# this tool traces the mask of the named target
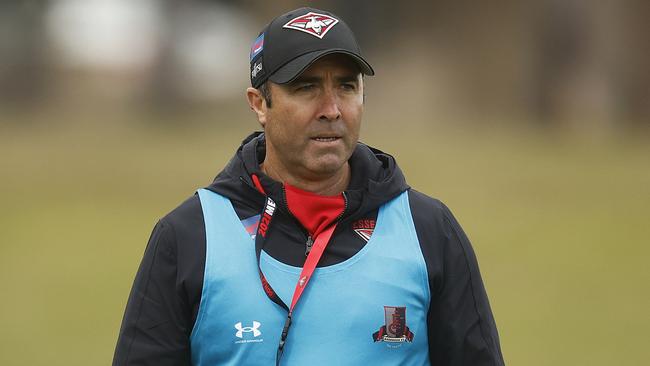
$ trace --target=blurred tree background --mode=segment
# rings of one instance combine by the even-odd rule
[[[638,0],[592,2],[586,0],[414,1],[310,1],[311,6],[331,10],[347,20],[378,75],[366,79],[366,104],[362,140],[396,156],[411,185],[446,202],[457,215],[475,246],[500,332],[506,363],[514,365],[645,365],[650,358],[648,328],[650,324],[650,272],[647,265],[650,225],[650,2]],[[296,1],[138,0],[27,0],[0,2],[0,293],[0,365],[104,365],[110,362],[128,292],[152,226],[162,216],[198,188],[207,185],[234,152],[243,137],[258,126],[245,101],[249,47],[263,26],[274,16],[303,4]]]

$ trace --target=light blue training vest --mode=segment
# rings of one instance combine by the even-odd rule
[[[408,201],[408,193],[404,193],[380,207],[375,229],[368,243],[355,255],[342,263],[316,269],[296,308],[281,363],[282,366],[358,365],[429,365],[427,330],[427,314],[430,298],[426,267],[416,234]],[[270,300],[263,291],[258,272],[254,242],[238,218],[230,201],[218,194],[201,188],[199,194],[206,226],[206,261],[200,309],[190,339],[193,365],[202,366],[266,366],[274,366],[279,339],[286,317],[286,311]],[[262,251],[261,268],[266,278],[285,303],[290,303],[301,268],[283,264]],[[405,307],[406,325],[413,334],[412,342],[391,338],[377,342],[373,337],[391,319],[391,310],[385,315],[385,307]]]

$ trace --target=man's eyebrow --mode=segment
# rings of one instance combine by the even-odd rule
[[[353,75],[351,74],[347,75],[344,75],[336,78],[337,81],[345,83],[352,82],[358,82],[358,74]]]

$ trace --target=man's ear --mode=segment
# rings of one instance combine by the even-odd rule
[[[256,114],[259,122],[264,129],[266,120],[267,107],[265,99],[262,95],[259,90],[251,87],[248,87],[246,91],[247,100],[250,107]]]

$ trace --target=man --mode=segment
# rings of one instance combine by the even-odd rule
[[[362,56],[350,28],[338,17],[322,10],[301,8],[275,18],[256,38],[250,54],[251,87],[246,90],[248,101],[264,131],[247,137],[230,162],[209,187],[203,189],[159,221],[152,234],[129,299],[114,358],[114,365],[372,365],[503,365],[496,328],[470,243],[449,210],[440,202],[410,188],[392,156],[358,142],[364,99],[364,76],[375,72]]]

